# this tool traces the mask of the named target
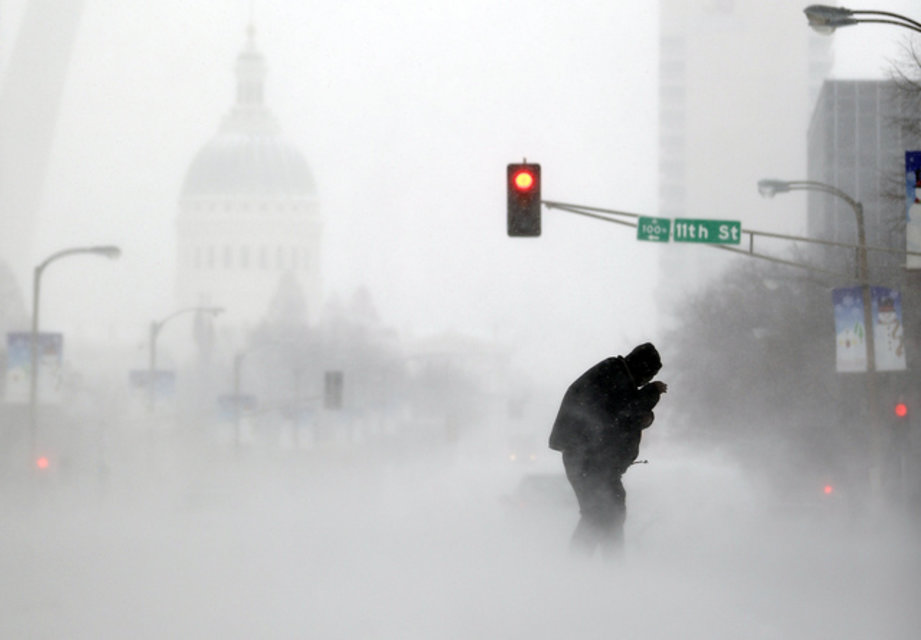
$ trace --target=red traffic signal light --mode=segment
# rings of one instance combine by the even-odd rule
[[[906,418],[908,415],[908,407],[906,403],[902,402],[898,402],[894,407],[894,413],[897,418]]]
[[[35,464],[36,468],[40,470],[45,470],[49,468],[50,464],[49,460],[46,456],[42,456],[36,459]]]
[[[512,181],[516,190],[522,193],[530,191],[536,184],[536,180],[535,175],[532,170],[525,168],[517,170],[513,177]]]
[[[508,164],[507,171],[507,193],[508,197],[507,220],[507,232],[510,237],[528,237],[541,236],[541,187],[540,164],[518,163]]]

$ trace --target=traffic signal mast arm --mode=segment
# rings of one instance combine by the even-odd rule
[[[858,250],[860,245],[784,234],[743,229],[741,233],[749,235],[748,250],[722,244],[711,244],[706,246],[793,267],[837,277],[842,277],[853,280],[853,275],[825,269],[812,265],[756,252],[754,248],[754,241],[756,236],[773,239],[807,243]],[[556,209],[608,222],[636,228],[638,219],[645,216],[630,212],[551,201],[542,200],[541,204],[551,210]],[[867,246],[865,250],[902,255],[921,256],[921,252],[913,252],[882,247]],[[610,216],[620,216],[626,220]]]

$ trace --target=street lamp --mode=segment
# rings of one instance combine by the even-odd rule
[[[36,444],[37,428],[37,402],[38,390],[37,386],[39,365],[37,344],[39,327],[40,291],[42,272],[54,261],[67,256],[79,254],[92,254],[101,255],[111,259],[117,259],[121,254],[121,250],[116,246],[95,246],[91,247],[70,248],[59,251],[51,255],[33,269],[33,296],[32,319],[30,337],[30,390],[29,395],[31,452],[34,456]]]
[[[241,352],[236,353],[234,360],[233,379],[234,424],[234,441],[235,449],[239,449],[240,441],[240,416],[241,406],[240,397],[242,364],[247,352]]]
[[[873,430],[871,438],[874,447],[872,453],[873,474],[871,478],[872,488],[876,491],[880,479],[881,433],[882,426],[879,422],[879,396],[876,377],[875,342],[872,319],[871,298],[863,206],[853,198],[834,186],[815,181],[785,181],[773,179],[763,179],[758,182],[759,193],[764,197],[772,198],[775,194],[800,190],[826,193],[845,201],[854,211],[857,223],[858,243],[858,280],[861,284],[867,369],[866,381],[870,418]]]
[[[240,442],[241,386],[242,370],[244,361],[247,356],[255,352],[270,348],[289,348],[293,345],[287,343],[273,342],[269,342],[258,346],[250,351],[240,351],[234,356],[233,373],[233,391],[234,413],[234,436],[235,448],[239,448]]]
[[[888,24],[904,27],[917,32],[921,32],[921,23],[896,13],[871,10],[851,10],[846,8],[824,5],[811,5],[804,9],[809,24],[815,31],[824,35],[830,35],[839,27],[863,23]],[[865,18],[859,16],[880,16]]]
[[[182,308],[161,320],[152,322],[150,328],[149,356],[148,391],[149,409],[153,412],[155,401],[155,384],[156,362],[156,342],[160,331],[167,322],[178,316],[186,313],[199,312],[209,313],[213,316],[217,316],[225,310],[221,307],[201,306]]]

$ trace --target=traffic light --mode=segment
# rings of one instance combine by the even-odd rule
[[[507,221],[507,232],[510,237],[535,237],[541,235],[541,187],[540,164],[519,163],[509,164],[507,168],[507,188],[508,198]]]
[[[332,410],[337,410],[342,408],[343,391],[343,375],[342,371],[325,371],[324,398],[324,408]]]
[[[903,399],[898,399],[893,406],[892,415],[889,432],[890,438],[890,446],[892,451],[904,450],[910,447],[909,437],[910,425],[910,421],[909,408],[907,402]]]

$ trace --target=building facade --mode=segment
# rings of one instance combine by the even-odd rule
[[[784,3],[761,3],[726,0],[660,0],[659,123],[659,216],[671,218],[679,217],[740,220],[747,229],[802,233],[806,209],[795,201],[785,202],[783,208],[759,198],[756,185],[761,178],[802,179],[806,172],[805,137],[815,95],[832,64],[830,41],[808,30],[802,13]],[[702,246],[677,246],[673,244],[662,250],[660,301],[674,301],[676,290],[704,282],[735,258]]]
[[[892,80],[828,80],[823,85],[813,113],[808,134],[808,179],[835,186],[863,205],[867,246],[897,249],[905,248],[905,151],[921,149],[921,140],[910,135],[900,125],[908,114],[909,107],[900,96]],[[810,191],[809,196],[808,235],[812,237],[852,244],[857,242],[856,218],[851,207],[841,199]],[[880,284],[901,282],[904,257],[900,254],[871,251],[869,257],[871,268]],[[827,250],[825,259],[846,272],[854,272],[854,252]]]
[[[216,306],[226,309],[220,324],[249,330],[259,323],[282,288],[290,299],[292,286],[300,295],[307,320],[316,319],[321,297],[320,249],[323,224],[320,213],[315,180],[302,153],[283,137],[280,127],[264,102],[267,65],[255,44],[254,30],[250,26],[247,43],[236,60],[236,101],[217,131],[192,160],[181,188],[177,226],[177,295],[180,306]]]

